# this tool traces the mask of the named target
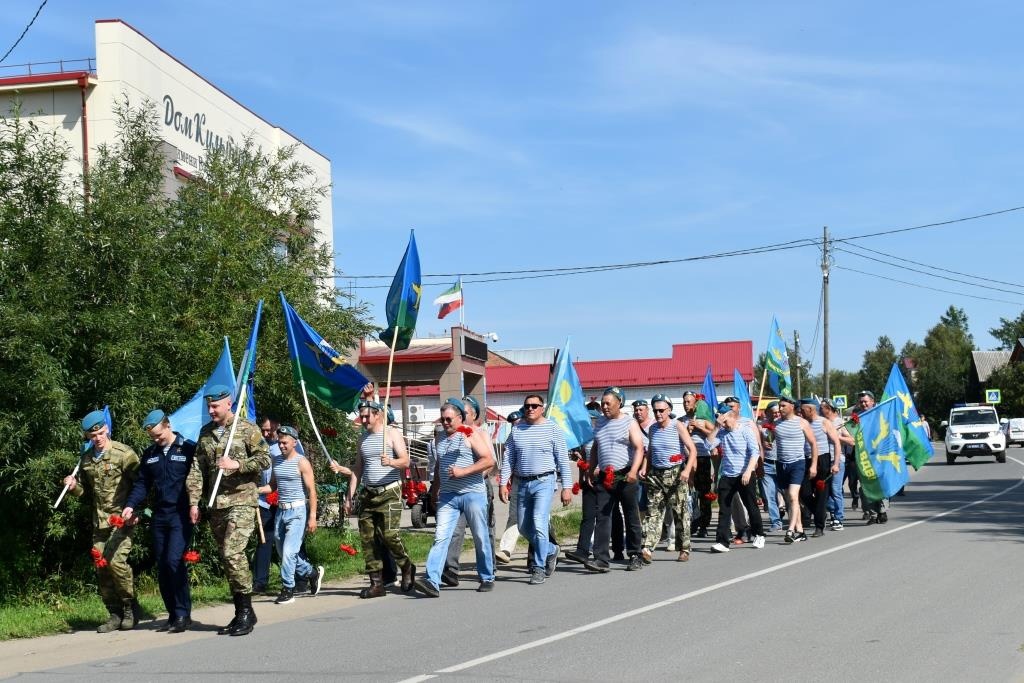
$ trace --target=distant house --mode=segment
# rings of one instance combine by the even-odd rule
[[[1015,361],[1014,357],[1015,353],[1019,359],[1024,359],[1024,340],[1019,340],[1013,352],[1004,350],[986,351],[972,351],[972,361],[966,394],[969,401],[982,401],[985,388],[991,375],[997,370]]]

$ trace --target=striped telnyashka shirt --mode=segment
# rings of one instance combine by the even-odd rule
[[[657,469],[664,469],[681,464],[686,457],[684,448],[675,424],[670,422],[667,428],[662,428],[660,424],[656,422],[649,428],[650,442],[648,454],[651,466]],[[674,461],[672,460],[672,456],[683,456]]]
[[[594,431],[594,441],[598,446],[598,468],[602,470],[609,466],[618,471],[630,466],[634,455],[632,446],[630,442],[629,428],[633,421],[632,417],[622,414],[619,418],[610,420],[602,416],[598,421]]]
[[[737,424],[733,430],[720,429],[718,437],[722,451],[722,458],[720,466],[721,476],[734,477],[742,475],[752,458],[758,457],[759,449],[754,436],[747,424]]]
[[[273,461],[273,475],[276,480],[279,502],[288,503],[305,500],[306,496],[301,475],[298,469],[298,463],[304,456],[296,454],[289,460],[282,455],[274,456]]]
[[[519,422],[512,430],[506,442],[505,457],[501,467],[500,482],[507,483],[513,473],[519,477],[531,476],[557,471],[563,488],[571,488],[573,483],[572,474],[564,432],[553,420],[546,420],[533,425],[524,420]]]
[[[365,432],[361,438],[359,450],[362,461],[363,482],[366,486],[379,487],[387,485],[400,480],[400,471],[393,467],[381,465],[383,432],[379,433]],[[385,454],[390,458],[394,458],[393,449],[389,443]]]
[[[778,462],[784,463],[797,462],[805,457],[804,452],[806,442],[802,426],[804,422],[802,418],[794,416],[788,419],[781,419],[776,422],[775,433],[775,448]]]
[[[486,493],[483,473],[477,473],[469,476],[456,479],[448,476],[448,468],[452,466],[464,468],[473,466],[476,462],[476,458],[468,442],[462,433],[456,432],[441,440],[437,447],[437,455],[441,479],[440,488],[440,493],[467,493],[471,492]]]
[[[824,419],[820,416],[818,416],[810,422],[817,446],[819,456],[829,454],[830,450],[830,444],[829,439],[824,427]],[[812,454],[810,444],[805,442],[805,457],[810,458]]]

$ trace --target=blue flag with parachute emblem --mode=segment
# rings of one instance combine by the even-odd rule
[[[868,499],[877,500],[893,496],[907,483],[909,476],[903,442],[905,427],[898,400],[893,398],[857,415],[858,428],[855,432],[855,457],[860,477],[862,492]]]
[[[904,435],[903,444],[908,462],[918,471],[934,454],[934,449],[919,413],[914,404],[912,395],[898,366],[894,363],[887,382],[884,388],[881,400],[885,401],[891,398],[899,399],[901,414],[907,431]]]
[[[740,416],[752,419],[754,418],[750,395],[746,384],[738,370],[734,368],[734,386],[733,395],[740,400]]]
[[[414,231],[410,231],[410,236],[407,248],[389,290],[386,301],[386,312],[388,327],[379,334],[379,338],[390,347],[394,344],[394,350],[403,350],[408,348],[414,332],[422,291],[420,264]]]
[[[776,318],[773,316],[765,358],[765,367],[768,371],[770,384],[777,396],[793,397],[792,390],[792,382],[790,370],[788,353],[782,333]]]
[[[548,394],[548,405],[545,415],[559,425],[565,434],[567,445],[570,449],[579,447],[593,440],[593,431],[590,416],[586,407],[582,388],[569,354],[569,338],[559,355],[555,369],[550,382]]]

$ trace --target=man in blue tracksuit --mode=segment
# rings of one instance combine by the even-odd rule
[[[191,602],[187,568],[183,557],[191,540],[193,528],[199,518],[198,501],[202,490],[189,491],[186,480],[194,459],[195,444],[172,430],[168,418],[162,410],[157,409],[150,412],[142,422],[153,443],[143,453],[137,477],[121,514],[129,524],[137,521],[135,511],[151,492],[152,526],[155,558],[157,563],[160,592],[168,613],[168,622],[157,630],[180,634],[191,626]]]

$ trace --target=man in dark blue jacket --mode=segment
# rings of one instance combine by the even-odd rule
[[[187,440],[172,430],[167,416],[161,409],[150,411],[142,423],[153,443],[143,453],[138,475],[121,516],[130,523],[135,523],[138,518],[135,511],[151,492],[152,525],[154,544],[154,554],[158,568],[159,587],[168,615],[167,623],[157,630],[180,634],[191,626],[191,602],[188,575],[184,555],[190,543],[194,526],[199,520],[198,504],[202,491],[188,489],[187,477],[191,469],[195,451],[195,443]]]

